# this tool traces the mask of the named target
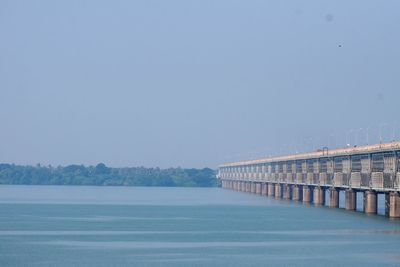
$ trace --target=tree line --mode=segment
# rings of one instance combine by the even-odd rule
[[[213,187],[218,185],[214,170],[207,168],[199,169],[171,168],[165,169],[155,168],[135,167],[115,168],[107,167],[104,163],[100,163],[95,166],[73,165],[52,167],[54,166],[43,166],[39,164],[35,166],[24,166],[12,164],[0,164],[0,184],[42,185],[87,185],[110,186],[164,186],[187,187]]]

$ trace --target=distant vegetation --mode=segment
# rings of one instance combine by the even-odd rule
[[[209,168],[199,169],[194,169],[172,168],[167,169],[138,167],[122,168],[112,168],[108,167],[102,163],[95,166],[71,165],[63,167],[59,166],[58,167],[35,165],[37,166],[23,166],[11,164],[0,164],[0,184],[48,185],[88,185],[111,186],[165,186],[188,187],[210,187],[217,186],[217,181],[215,177],[215,171]]]

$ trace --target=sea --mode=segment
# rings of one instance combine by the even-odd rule
[[[286,200],[217,188],[124,187],[68,186],[40,186],[0,185],[0,266],[186,266],[385,266],[400,266],[400,220],[391,220],[381,215],[366,215],[359,211],[346,211],[341,208],[318,207]],[[382,213],[382,203],[380,199],[380,213]]]

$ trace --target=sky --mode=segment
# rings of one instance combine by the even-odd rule
[[[400,1],[288,0],[167,0],[107,1],[97,0],[39,1],[0,0],[0,162],[23,164],[65,165],[72,164],[93,165],[103,161],[107,166],[184,167],[216,167],[223,162],[308,151],[327,146],[332,148],[400,139],[399,101],[400,97]]]

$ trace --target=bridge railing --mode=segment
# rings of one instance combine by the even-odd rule
[[[274,182],[279,183],[302,184],[341,187],[360,188],[369,189],[367,188],[380,189],[389,189],[400,190],[400,171],[390,173],[384,172],[373,172],[369,173],[361,172],[356,172],[346,173],[340,172],[330,173],[326,172],[318,173],[261,173],[254,175],[241,175],[234,173],[220,171],[219,177],[224,180],[248,181],[259,182]]]

